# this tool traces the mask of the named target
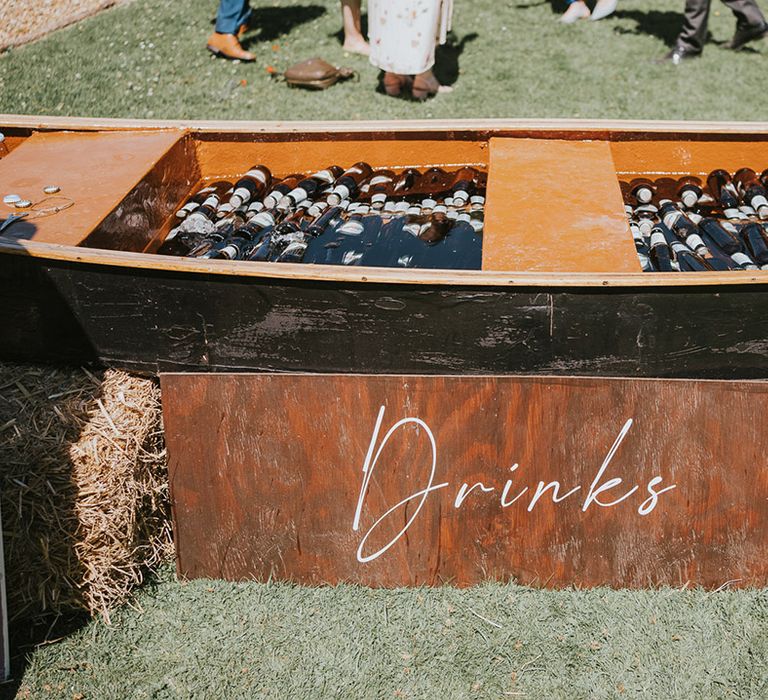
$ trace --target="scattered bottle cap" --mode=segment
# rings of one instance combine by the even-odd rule
[[[55,194],[59,192],[60,192],[61,188],[57,185],[48,185],[43,188],[43,192],[46,194]]]
[[[22,199],[19,195],[15,194],[9,194],[3,197],[3,202],[7,205],[13,205],[18,202]]]
[[[20,209],[24,209],[28,208],[32,206],[32,202],[29,200],[24,199],[20,199],[16,201],[15,201],[13,205],[17,208]]]

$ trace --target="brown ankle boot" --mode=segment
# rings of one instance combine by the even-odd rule
[[[216,56],[222,56],[226,58],[247,62],[251,62],[255,60],[255,55],[243,49],[235,35],[231,34],[224,34],[215,32],[208,38],[207,45],[207,49]]]

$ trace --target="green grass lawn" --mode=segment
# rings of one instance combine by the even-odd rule
[[[359,587],[311,588],[290,585],[201,581],[178,584],[167,569],[158,585],[140,594],[135,609],[125,608],[109,626],[95,621],[61,642],[38,649],[18,690],[18,698],[308,698],[566,698],[768,698],[768,594],[756,591],[711,593],[665,589],[653,591],[545,591],[495,583],[472,588],[372,590]]]
[[[178,583],[166,568],[159,583],[140,592],[135,606],[118,611],[111,627],[94,620],[51,645],[14,648],[14,680],[0,687],[0,694],[24,698],[394,698],[768,698],[768,591],[544,591],[494,583],[470,589],[370,590],[358,587],[304,588],[284,584]],[[362,57],[343,55],[337,33],[340,25],[338,2],[328,0],[254,1],[255,21],[245,43],[257,56],[256,64],[236,64],[208,57],[204,46],[216,5],[213,0],[139,0],[0,56],[0,112],[84,116],[261,120],[528,117],[767,120],[767,45],[735,54],[721,47],[734,31],[734,20],[722,4],[713,4],[712,39],[702,59],[676,67],[652,62],[673,42],[681,21],[682,0],[621,1],[615,18],[567,27],[556,22],[560,8],[538,0],[476,0],[456,3],[453,44],[442,50],[437,74],[456,90],[420,105],[376,93],[377,71]],[[313,54],[358,69],[360,78],[318,93],[290,89],[269,77],[268,68],[282,69]]]
[[[437,71],[443,81],[454,84],[455,92],[418,105],[375,93],[378,72],[362,56],[345,56],[339,43],[340,13],[336,0],[254,1],[254,26],[244,42],[258,56],[255,64],[235,64],[208,56],[204,46],[217,3],[213,0],[137,0],[0,57],[0,112],[89,116],[218,119],[362,119],[507,117],[550,117],[752,120],[767,120],[768,92],[765,88],[768,42],[735,54],[721,47],[733,34],[735,21],[723,4],[714,3],[710,27],[713,37],[702,58],[677,67],[653,63],[675,38],[681,23],[682,0],[621,0],[617,14],[603,21],[564,26],[556,22],[561,6],[540,0],[477,0],[456,3],[453,44],[443,49]],[[281,69],[313,55],[358,69],[361,78],[319,93],[293,90],[270,79],[267,68]]]

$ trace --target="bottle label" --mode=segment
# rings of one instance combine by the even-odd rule
[[[666,239],[664,235],[659,230],[655,230],[651,232],[650,243],[651,247],[654,247],[658,245],[666,245]]]
[[[251,191],[247,188],[243,186],[236,188],[231,199],[238,198],[241,202],[248,200],[251,196]]]
[[[744,266],[750,265],[754,265],[751,259],[745,254],[740,252],[736,252],[731,255],[731,259],[739,265]]]
[[[357,236],[362,234],[364,230],[364,225],[360,221],[356,220],[350,220],[341,225],[337,230],[338,233],[345,235],[353,236]]]
[[[676,211],[671,211],[663,216],[663,221],[666,226],[670,228],[674,227],[681,215],[681,213]]]
[[[768,206],[768,200],[765,196],[761,195],[757,195],[752,198],[750,203],[753,208],[757,210],[763,207]]]
[[[238,248],[233,245],[228,245],[223,248],[219,251],[222,256],[230,260],[234,260],[238,255]]]
[[[485,197],[481,195],[475,195],[470,198],[470,203],[474,205],[481,205],[485,203]]]
[[[197,202],[189,202],[176,212],[176,216],[179,218],[185,218],[188,214],[197,209],[201,205]]]
[[[703,249],[705,253],[709,251],[708,250],[705,245],[703,239],[697,234],[690,234],[686,239],[686,244],[698,253]]]
[[[317,179],[327,183],[331,184],[336,180],[332,172],[326,169],[318,172],[311,176],[313,179]]]
[[[345,199],[349,197],[351,193],[349,187],[343,184],[340,184],[334,188],[332,193],[339,201]]]
[[[469,193],[465,190],[458,190],[453,194],[454,206],[462,206],[468,201],[469,197]]]
[[[297,187],[288,193],[286,197],[291,200],[294,204],[298,202],[302,201],[308,198],[308,194],[307,190],[301,187]]]
[[[382,204],[386,201],[387,197],[386,193],[377,193],[372,195],[371,200],[372,204]]]
[[[258,169],[248,171],[245,175],[245,177],[251,177],[258,180],[263,184],[266,185],[267,179],[266,174],[262,170]]]
[[[372,178],[368,183],[369,187],[373,187],[377,185],[383,184],[387,184],[392,182],[392,178],[388,176],[380,175]]]

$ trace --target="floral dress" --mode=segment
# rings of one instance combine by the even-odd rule
[[[444,44],[451,24],[452,0],[369,0],[368,5],[370,52],[370,63],[385,71],[407,75],[413,75],[427,71],[434,65],[436,43]]]

